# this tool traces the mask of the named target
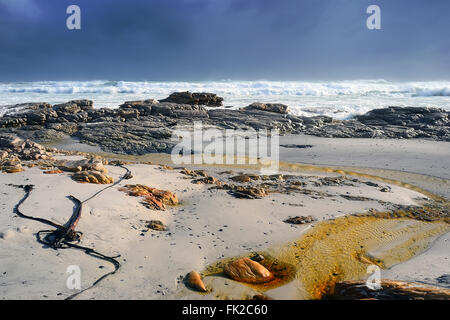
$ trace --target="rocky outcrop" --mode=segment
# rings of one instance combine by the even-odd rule
[[[235,129],[251,131],[279,129],[280,134],[306,134],[327,137],[354,138],[394,138],[399,139],[424,138],[439,141],[450,141],[450,131],[449,112],[436,108],[392,107],[374,110],[350,120],[335,120],[326,116],[306,117],[289,114],[286,106],[279,104],[269,104],[255,103],[239,110],[212,108],[205,108],[205,106],[218,105],[221,98],[211,94],[177,93],[159,103],[152,99],[126,102],[117,109],[102,108],[94,109],[91,100],[76,100],[53,106],[43,103],[32,103],[20,106],[21,112],[0,117],[0,133],[13,134],[23,139],[28,139],[39,142],[49,142],[71,136],[86,144],[98,146],[105,152],[128,154],[163,153],[170,153],[175,145],[172,135],[175,128],[192,126],[195,121],[202,121],[203,125],[220,129]]]
[[[4,160],[0,163],[0,168],[2,172],[9,173],[15,173],[24,171],[22,164],[20,160],[17,156],[11,155],[13,156],[9,156]]]
[[[229,263],[223,267],[223,270],[226,275],[232,279],[240,282],[251,283],[265,283],[270,281],[274,279],[274,275],[261,264],[248,258],[242,258]]]
[[[159,103],[159,101],[155,99],[145,99],[147,100],[128,101],[124,102],[121,106],[120,104],[120,108],[124,109],[129,108],[138,108],[142,107],[149,106]]]
[[[222,106],[223,98],[216,95],[212,93],[192,93],[188,91],[184,92],[177,92],[173,93],[167,98],[159,101],[162,102],[170,102],[178,104],[202,105],[213,107],[217,107]]]
[[[268,112],[283,114],[288,114],[289,107],[287,105],[276,103],[266,103],[268,104],[256,102],[251,104],[244,108],[244,110],[260,110]]]
[[[8,134],[0,134],[0,170],[7,173],[14,173],[23,171],[22,161],[45,160],[53,160],[51,152],[48,152],[46,148],[39,144],[28,140],[24,140],[14,135]]]

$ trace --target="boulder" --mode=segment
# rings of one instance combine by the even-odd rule
[[[107,173],[107,169],[104,166],[102,161],[98,159],[84,159],[80,160],[73,160],[57,162],[59,163],[57,165],[60,170],[71,172],[87,171],[91,170],[96,171],[103,173]]]
[[[263,103],[255,102],[257,103],[253,103],[248,106],[243,108],[245,110],[260,110],[275,113],[284,114],[288,114],[288,110],[289,110],[288,106],[283,104],[277,103],[266,103],[268,104]]]
[[[98,171],[95,171],[91,170],[89,171],[85,171],[77,172],[72,175],[72,179],[78,182],[83,183],[104,184],[109,184],[114,183],[114,179],[111,177]]]
[[[243,258],[234,261],[224,266],[223,270],[226,275],[232,279],[240,282],[251,283],[265,283],[274,279],[274,275],[261,264],[248,258]]]
[[[15,173],[24,171],[22,164],[20,160],[17,156],[13,155],[7,155],[9,156],[0,163],[0,168],[2,172],[9,173]]]
[[[231,194],[237,198],[258,199],[260,199],[268,195],[267,191],[264,188],[260,187],[237,186],[236,186],[232,186],[230,192]]]
[[[170,102],[180,104],[199,105],[203,105],[207,106],[214,107],[222,106],[223,98],[216,95],[212,93],[192,93],[187,91],[185,92],[176,92],[172,93],[169,97],[159,101],[162,102]]]
[[[186,276],[185,280],[187,285],[193,289],[194,289],[201,292],[207,292],[207,290],[201,278],[200,274],[194,271],[190,271]]]

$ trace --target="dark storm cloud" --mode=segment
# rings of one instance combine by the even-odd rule
[[[448,36],[450,21],[447,17],[450,7],[449,0],[277,0],[134,0],[122,1],[100,0],[0,0],[0,81],[59,79],[200,80],[213,79],[295,79],[304,80],[327,79],[376,78],[417,80],[450,78],[450,41]],[[72,31],[66,29],[66,8],[72,4],[80,5],[82,13],[82,30]],[[382,12],[382,30],[372,31],[366,28],[366,8],[371,4],[380,5]]]

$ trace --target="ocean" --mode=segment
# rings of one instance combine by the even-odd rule
[[[293,81],[236,81],[174,82],[140,81],[117,81],[98,80],[94,81],[48,81],[26,82],[0,82],[0,115],[16,112],[19,110],[4,106],[27,102],[46,102],[54,104],[76,99],[93,99],[95,108],[106,107],[115,108],[125,101],[147,99],[152,98],[161,99],[176,91],[207,92],[215,93],[224,98],[224,106],[242,107],[254,102],[276,102],[288,105],[292,114],[309,116],[318,115],[328,115],[338,119],[347,119],[354,115],[364,113],[372,109],[389,106],[426,106],[439,107],[450,111],[450,81],[408,82],[392,82],[384,80],[361,80],[317,82]]]

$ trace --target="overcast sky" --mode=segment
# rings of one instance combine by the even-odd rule
[[[450,80],[450,0],[183,0],[0,0],[0,81],[57,80],[86,80],[99,79],[122,80],[220,80],[224,79],[247,80],[265,79],[272,80],[334,80],[357,79],[420,80]],[[81,30],[70,31],[66,27],[66,7],[76,3],[81,9]],[[366,9],[372,3],[381,7],[381,30],[368,30],[366,26]]]

